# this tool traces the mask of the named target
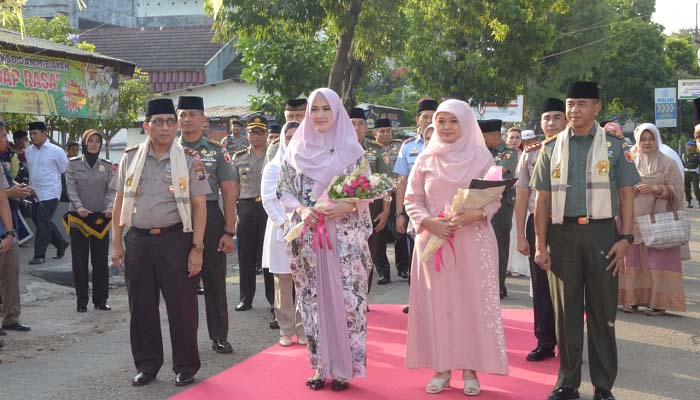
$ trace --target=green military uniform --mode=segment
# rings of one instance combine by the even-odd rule
[[[249,148],[234,154],[232,164],[234,172],[233,180],[240,184],[240,192],[238,206],[238,223],[237,230],[240,276],[240,303],[251,306],[256,290],[256,272],[262,269],[262,252],[267,220],[267,215],[262,205],[261,193],[262,171],[266,161],[266,153],[259,157]],[[274,277],[266,268],[263,272],[264,276],[266,298],[271,307],[274,306]]]
[[[225,219],[219,204],[220,183],[233,181],[233,170],[230,163],[231,159],[225,147],[213,140],[200,136],[199,140],[193,143],[186,142],[182,137],[178,140],[186,148],[194,150],[200,157],[205,169],[211,191],[206,197],[207,211],[207,221],[204,238],[203,265],[201,275],[204,286],[204,292],[208,332],[211,340],[227,340],[228,332],[228,313],[226,291],[226,254],[217,250],[220,238],[225,234]]]
[[[692,207],[692,203],[691,186],[692,186],[697,201],[700,202],[700,176],[699,172],[700,164],[700,153],[696,151],[690,153],[686,151],[681,157],[684,167],[684,180],[686,200],[688,204],[688,207]]]
[[[374,264],[381,278],[386,278],[385,283],[390,279],[390,263],[386,254],[387,243],[394,239],[394,229],[389,228],[395,226],[396,211],[395,196],[392,196],[389,219],[386,228],[382,231],[373,233],[368,241]],[[398,157],[403,141],[398,139],[393,139],[388,146],[383,146],[375,140],[366,141],[365,153],[372,173],[381,173],[392,176],[395,163]],[[410,266],[410,261],[408,255],[408,243],[405,235],[396,235],[395,248],[395,260],[398,274],[407,279]],[[381,212],[383,207],[381,198],[370,205],[371,216],[374,220]]]
[[[555,315],[557,340],[560,351],[560,369],[556,387],[576,389],[580,385],[583,343],[583,315],[585,306],[588,331],[588,345],[591,380],[594,386],[607,390],[612,388],[617,372],[617,356],[614,327],[618,296],[618,278],[612,276],[612,272],[606,270],[611,260],[605,258],[613,245],[619,240],[617,228],[613,218],[593,220],[585,218],[592,212],[586,207],[587,157],[599,126],[597,122],[586,136],[576,136],[570,128],[558,135],[570,135],[569,146],[568,177],[563,224],[550,224],[547,238],[551,256],[551,269],[548,274]],[[616,216],[618,208],[618,188],[632,186],[640,182],[640,177],[629,153],[630,147],[622,138],[608,134],[607,138],[612,214]],[[555,136],[545,142],[530,183],[538,191],[551,192],[551,176],[560,170],[550,168],[552,154],[557,140]]]
[[[499,286],[501,297],[505,297],[507,293],[505,282],[509,256],[510,242],[510,232],[512,228],[512,222],[514,207],[514,199],[515,189],[513,188],[503,193],[501,200],[501,206],[493,217],[491,222],[495,233],[498,245],[499,263]],[[502,142],[498,146],[488,149],[494,158],[495,164],[504,168],[503,175],[503,179],[513,179],[518,162],[518,151]]]

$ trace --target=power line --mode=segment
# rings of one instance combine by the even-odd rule
[[[599,39],[589,43],[585,44],[569,49],[535,59],[539,61],[550,58],[563,54],[583,48],[593,45],[612,38],[624,33],[631,31],[631,29],[625,31],[619,32],[604,38]]]

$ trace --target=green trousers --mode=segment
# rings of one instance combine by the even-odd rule
[[[586,321],[588,336],[588,355],[590,374],[593,385],[600,388],[610,390],[614,383],[617,373],[617,355],[615,335],[615,323],[618,295],[618,278],[606,269],[610,261],[605,256],[617,240],[618,234],[614,221],[581,225],[573,223],[550,225],[548,235],[552,266],[548,275],[555,316],[556,334],[559,350],[560,368],[556,387],[579,388],[581,381],[581,373],[583,342],[584,308],[586,313]]]

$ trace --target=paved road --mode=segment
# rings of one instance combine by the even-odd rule
[[[131,388],[129,380],[135,372],[130,353],[128,330],[128,308],[125,289],[120,283],[121,276],[113,277],[114,286],[109,294],[113,312],[98,312],[91,309],[85,314],[75,313],[75,299],[71,288],[48,282],[37,275],[56,281],[65,280],[70,267],[69,254],[63,260],[52,260],[41,266],[31,267],[25,264],[31,257],[31,248],[23,248],[21,281],[23,304],[22,321],[32,326],[32,331],[26,334],[10,333],[4,338],[6,346],[0,353],[0,399],[108,399],[121,400],[130,398],[151,399],[165,399],[183,390],[173,386],[165,306],[161,306],[165,344],[165,362],[156,383],[140,388]],[[639,313],[632,315],[619,313],[617,326],[620,369],[615,391],[618,398],[631,400],[666,399],[699,400],[700,393],[700,211],[693,211],[692,261],[684,263],[688,313],[651,317]],[[276,343],[278,332],[268,329],[269,315],[260,278],[253,310],[241,313],[232,311],[238,300],[236,259],[231,255],[228,291],[231,330],[230,338],[235,350],[234,355],[220,355],[212,352],[206,331],[203,302],[200,296],[200,319],[199,344],[202,367],[196,378],[205,379]],[[408,284],[400,278],[394,278],[394,282],[384,286],[374,285],[370,298],[371,303],[403,304],[408,300]],[[531,308],[527,278],[508,278],[509,296],[502,305],[508,308]],[[585,365],[582,389],[583,399],[592,399],[592,390]]]

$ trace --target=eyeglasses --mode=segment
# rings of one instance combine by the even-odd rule
[[[172,118],[165,119],[161,118],[156,118],[151,120],[150,119],[149,123],[158,127],[162,127],[166,122],[168,127],[172,127],[176,125],[178,119]]]
[[[248,130],[248,134],[252,136],[262,136],[268,133],[267,131],[263,130]]]

